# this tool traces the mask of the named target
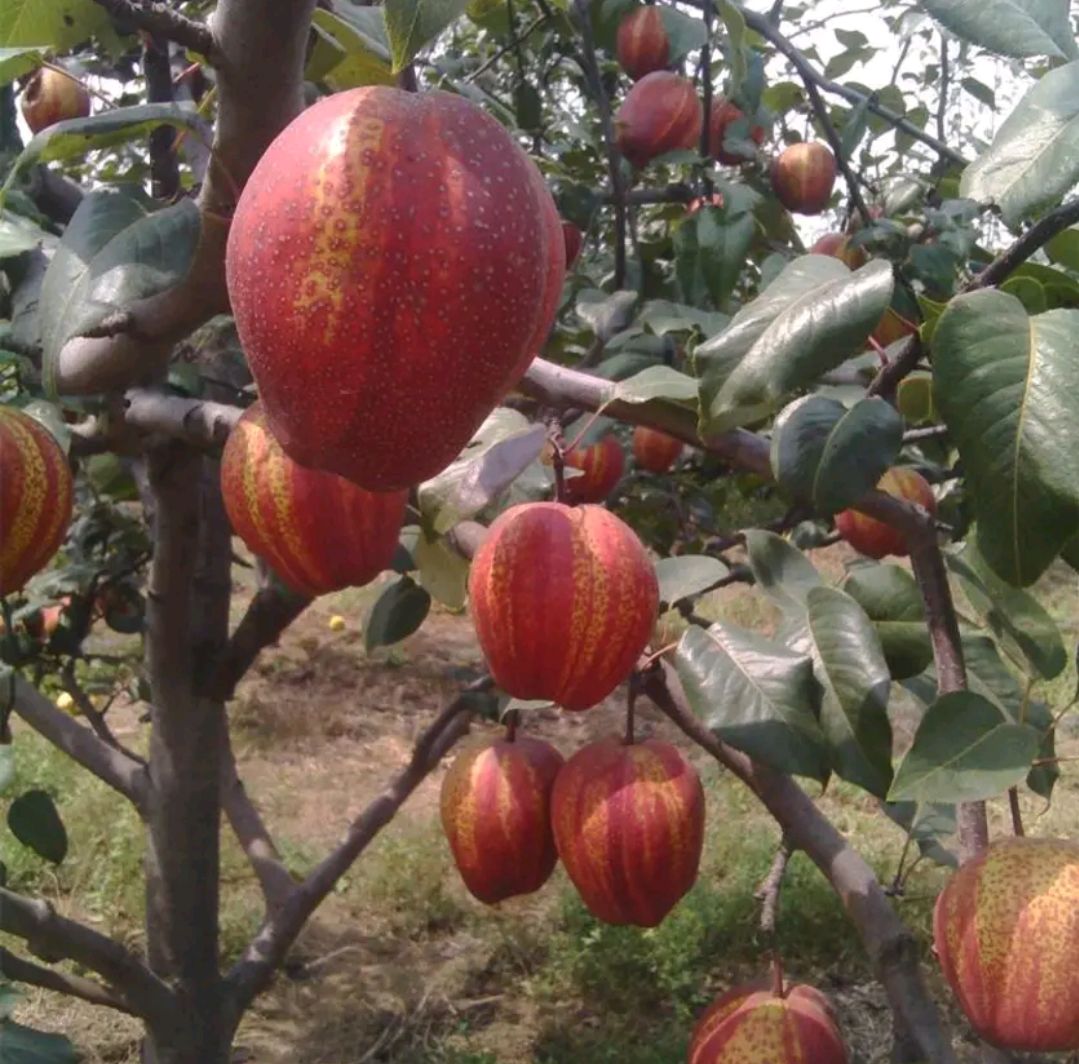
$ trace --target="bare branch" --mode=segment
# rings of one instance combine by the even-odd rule
[[[775,935],[778,912],[779,897],[786,872],[793,850],[785,835],[781,841],[769,871],[756,892],[755,897],[762,902],[760,925],[762,932],[771,938]]]
[[[1067,201],[1048,213],[999,255],[964,287],[963,291],[970,291],[998,285],[1056,235],[1079,221],[1079,196]]]
[[[261,650],[276,641],[285,630],[310,604],[311,600],[290,590],[276,580],[258,590],[232,635],[222,655],[216,663],[208,681],[206,695],[223,702],[233,698],[236,686],[256,659]]]
[[[409,763],[351,824],[345,838],[296,889],[281,910],[270,915],[252,942],[227,977],[238,1013],[242,1013],[258,993],[267,985],[310,916],[378,833],[393,817],[422,780],[434,769],[448,750],[467,730],[471,711],[470,695],[489,689],[492,683],[489,676],[470,685],[443,709],[416,741]]]
[[[209,61],[214,61],[216,51],[214,39],[209,27],[185,16],[168,3],[151,0],[94,0],[114,16],[152,34],[169,39],[203,56]]]
[[[916,1044],[923,1058],[931,1064],[956,1064],[956,1057],[937,1009],[921,978],[918,941],[899,919],[872,870],[791,778],[763,766],[719,740],[692,714],[674,676],[664,664],[646,673],[644,692],[685,733],[747,784],[777,821],[791,845],[805,852],[830,882],[860,936],[871,963],[888,996],[902,1038]]]
[[[149,1020],[166,1016],[173,1006],[173,992],[137,958],[119,943],[90,928],[57,914],[46,901],[27,898],[0,886],[0,930],[25,941],[31,951],[49,963],[71,960],[103,977],[108,983],[122,993],[124,1001],[133,1013]]]
[[[275,844],[258,811],[250,799],[240,778],[229,738],[226,732],[221,762],[222,805],[235,834],[255,873],[265,898],[268,914],[280,910],[297,887],[297,883],[286,867]]]
[[[86,769],[130,800],[142,812],[145,807],[148,779],[144,767],[131,757],[100,739],[92,731],[58,708],[22,677],[15,676],[13,711],[32,728]]]
[[[215,402],[186,398],[147,388],[134,388],[125,393],[124,421],[129,425],[145,432],[158,434],[205,448],[222,447],[243,412],[243,408]]]
[[[138,1014],[123,998],[100,984],[76,975],[41,966],[18,956],[0,946],[0,975],[13,981],[53,991],[97,1005],[111,1008],[132,1015]]]

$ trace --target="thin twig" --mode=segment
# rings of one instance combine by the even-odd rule
[[[534,32],[548,21],[548,15],[544,13],[535,18],[518,36],[514,36],[509,43],[500,48],[464,79],[466,83],[472,83],[500,59],[518,46]]]
[[[216,58],[216,48],[213,34],[208,26],[185,16],[168,3],[151,0],[94,0],[114,16],[152,34],[167,38],[204,57],[211,62]]]
[[[760,921],[760,929],[774,945],[776,930],[779,901],[783,881],[793,850],[789,841],[784,835],[778,848],[769,871],[755,893],[755,897],[762,903]]]
[[[1008,792],[1010,812],[1013,830],[1013,834],[1017,837],[1023,837],[1025,833],[1019,797],[1019,792],[1017,787],[1011,787]]]
[[[13,981],[56,992],[100,1006],[108,1007],[133,1016],[139,1014],[122,996],[91,980],[72,974],[39,965],[13,954],[5,948],[0,947],[0,976]]]
[[[945,124],[950,74],[948,44],[946,35],[942,32],[940,36],[940,85],[936,119],[938,138],[943,142],[946,138]]]

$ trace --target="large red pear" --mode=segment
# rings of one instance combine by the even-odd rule
[[[226,262],[228,287],[237,326],[266,411],[268,425],[290,457],[304,465],[337,473],[370,490],[387,491],[419,483],[449,464],[542,348],[553,320],[564,276],[565,241],[555,205],[534,163],[496,120],[460,96],[438,91],[415,93],[375,85],[331,95],[303,112],[270,144],[243,191],[231,225]]]

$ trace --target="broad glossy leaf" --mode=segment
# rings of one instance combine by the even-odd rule
[[[706,32],[701,18],[688,15],[671,6],[663,5],[658,7],[669,44],[668,64],[677,63],[690,52],[700,48],[706,40]]]
[[[43,790],[31,790],[17,797],[8,809],[7,820],[8,826],[18,840],[41,857],[55,864],[60,864],[66,855],[68,847],[67,833],[51,796]]]
[[[780,536],[768,531],[755,529],[746,532],[746,547],[749,563],[758,588],[784,609],[793,607],[804,609],[809,591],[821,584],[821,578],[816,569],[803,553]]]
[[[731,294],[746,264],[748,250],[756,234],[756,224],[752,215],[743,213],[735,215],[715,206],[706,206],[689,216],[679,225],[674,234],[675,266],[677,277],[686,302],[697,305],[712,305],[722,309]]]
[[[1069,0],[920,0],[920,5],[945,27],[963,40],[1001,55],[1016,58],[1047,56],[1054,58],[1079,58],[1069,18]]]
[[[704,555],[678,555],[658,560],[654,566],[659,586],[660,601],[670,606],[687,597],[699,594],[727,575],[729,570],[719,559]]]
[[[702,384],[701,431],[720,431],[751,422],[775,410],[792,391],[816,381],[821,375],[859,352],[890,302],[893,288],[891,264],[876,259],[852,274],[837,258],[810,254],[792,262],[763,293],[737,313],[725,331],[697,349],[695,357]]]
[[[658,399],[666,399],[685,404],[695,404],[697,397],[697,383],[693,378],[679,372],[668,366],[663,365],[646,368],[627,380],[619,382],[611,393],[611,398],[630,403],[643,403]]]
[[[419,629],[430,610],[431,597],[427,590],[418,586],[410,576],[403,577],[385,586],[369,611],[364,623],[365,648],[369,652],[380,646],[389,645],[401,641]]]
[[[950,867],[958,867],[958,857],[942,845],[942,841],[955,835],[957,826],[957,813],[954,805],[941,803],[885,802],[881,806],[886,815],[905,830],[916,843],[921,854],[937,863]]]
[[[396,83],[390,66],[388,49],[370,35],[362,33],[349,20],[329,11],[318,9],[313,13],[313,24],[317,32],[324,34],[339,52],[339,59],[317,80],[325,82],[338,91],[366,85]],[[381,6],[363,9],[378,13],[381,20]]]
[[[109,19],[106,10],[92,0],[4,0],[0,5],[0,46],[46,46],[58,52],[65,51],[94,34],[109,29]]]
[[[982,696],[968,690],[944,695],[929,707],[919,726],[910,749],[899,766],[888,797],[892,801],[905,800],[954,803],[987,800],[1021,782],[1038,750],[1039,736],[1033,728],[1012,722],[1000,708]]]
[[[640,324],[647,325],[655,334],[662,335],[672,332],[678,332],[699,329],[704,336],[712,336],[726,326],[730,319],[727,315],[665,300],[655,299],[645,303],[639,316]]]
[[[880,797],[886,794],[892,778],[891,760],[892,738],[887,709],[891,677],[872,622],[855,600],[837,589],[822,586],[810,590],[806,600],[809,631],[812,639],[815,674],[823,689],[821,724],[832,750],[833,767],[840,776]]]
[[[1061,633],[1055,621],[1032,595],[1006,584],[990,570],[980,550],[977,537],[972,533],[965,544],[952,551],[945,552],[945,562],[957,578],[966,597],[981,620],[995,635],[1008,655],[1028,672],[1044,679],[1053,679],[1066,667],[1067,657]]]
[[[191,199],[152,213],[144,202],[120,192],[94,192],[83,199],[47,269],[40,297],[46,387],[52,390],[57,358],[64,343],[135,301],[144,299],[172,287],[188,273],[200,232],[200,213]]]
[[[522,414],[509,408],[496,408],[486,419],[461,455],[445,471],[418,486],[418,501],[421,512],[436,533],[443,534],[461,521],[474,516],[496,500],[541,454],[546,438],[544,426],[530,424]]]
[[[442,537],[432,540],[421,534],[417,539],[412,554],[418,570],[419,583],[436,600],[453,609],[461,609],[465,602],[469,563],[456,551],[451,549]]]
[[[0,85],[5,85],[16,79],[21,77],[40,66],[44,58],[45,49],[38,47],[0,47]]]
[[[1005,221],[1012,226],[1042,207],[1058,202],[1079,178],[1079,61],[1073,61],[1043,75],[1024,96],[1000,127],[990,147],[964,170],[960,186],[961,195],[980,201],[999,204]]]
[[[1074,357],[1079,311],[1055,310],[1030,318],[1016,297],[989,289],[954,298],[939,320],[933,337],[934,395],[962,459],[980,532],[981,550],[992,569],[1007,582],[1022,587],[1034,581],[1052,561],[1079,524],[1079,383],[1079,360]]]
[[[395,74],[405,68],[421,50],[464,13],[468,0],[385,0],[383,7],[393,69]]]
[[[673,661],[693,712],[721,739],[759,760],[790,773],[825,781],[829,773],[827,748],[813,710],[813,680],[810,660],[749,631],[718,623],[706,632],[696,626],[685,631]]]
[[[24,216],[3,210],[0,214],[0,259],[9,258],[41,245],[55,245],[56,237],[44,231],[32,221]]]
[[[115,146],[144,137],[155,129],[164,126],[190,129],[194,135],[206,136],[209,128],[191,103],[146,104],[115,108],[92,116],[61,121],[47,127],[34,136],[19,155],[5,182],[5,189],[11,186],[17,173],[34,162],[62,161],[85,156],[87,152]]]
[[[774,475],[782,488],[794,498],[809,501],[821,515],[832,514],[854,503],[877,484],[882,474],[893,464],[902,444],[903,422],[895,408],[880,398],[860,400],[849,410],[837,400],[811,394],[792,403],[777,418],[772,437],[771,462]]]
[[[4,1064],[77,1064],[81,1058],[74,1045],[65,1036],[36,1030],[19,1024],[9,1019],[4,1019],[0,1024],[0,1057]]]
[[[633,319],[633,312],[638,296],[636,291],[621,290],[609,295],[599,290],[589,290],[580,294],[575,308],[578,317],[588,325],[600,340],[606,342],[627,327]]]
[[[841,588],[859,603],[873,622],[891,675],[896,681],[920,674],[932,663],[933,653],[927,626],[924,620],[924,603],[916,583],[908,570],[895,565],[886,564],[858,567],[852,571]]]
[[[743,50],[746,31],[745,17],[741,10],[728,0],[717,0],[716,11],[726,26],[729,45],[729,81],[727,91],[731,97],[737,97],[747,73],[746,57]]]

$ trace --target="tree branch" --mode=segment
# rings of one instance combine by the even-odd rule
[[[144,811],[148,784],[148,778],[144,767],[123,752],[98,738],[92,731],[58,708],[22,677],[15,676],[13,711],[29,726],[87,770],[130,800],[140,812]]]
[[[5,948],[0,947],[0,976],[14,981],[67,995],[97,1005],[111,1008],[130,1015],[138,1015],[135,1009],[120,996],[98,983],[75,975],[38,965],[14,954]]]
[[[310,916],[382,828],[388,823],[419,784],[436,766],[448,750],[467,730],[470,716],[470,695],[489,689],[493,683],[488,676],[470,685],[443,709],[416,741],[409,763],[352,823],[345,838],[296,889],[280,911],[270,915],[226,980],[232,994],[237,1015],[241,1014],[260,991],[267,985]]]
[[[614,289],[619,290],[624,286],[626,271],[626,219],[625,190],[621,169],[621,155],[616,140],[609,101],[601,77],[593,39],[591,17],[591,0],[573,0],[577,14],[582,46],[579,61],[599,112],[615,211],[616,230],[615,247]]]
[[[243,408],[221,403],[183,397],[148,388],[134,388],[125,393],[123,418],[127,424],[144,432],[158,434],[203,448],[215,448],[223,446],[234,426],[244,412]]]
[[[70,960],[98,974],[119,991],[134,1014],[151,1021],[168,1015],[174,1004],[172,991],[135,956],[117,942],[90,928],[57,914],[46,901],[27,898],[0,886],[0,930],[25,941],[31,951],[49,963]]]
[[[297,883],[285,865],[276,846],[257,809],[250,799],[240,778],[227,732],[224,738],[221,763],[222,805],[236,837],[248,859],[258,880],[265,900],[268,914],[280,910],[297,887]]]
[[[761,765],[719,740],[692,714],[672,672],[661,663],[644,675],[644,692],[685,733],[741,779],[752,790],[776,820],[791,845],[805,852],[830,882],[860,936],[872,966],[888,996],[902,1039],[915,1042],[923,1058],[931,1064],[956,1064],[956,1057],[937,1009],[921,978],[918,942],[899,919],[872,870],[791,778]]]
[[[216,50],[214,39],[209,27],[182,14],[170,4],[153,0],[94,0],[97,4],[117,18],[151,34],[169,39],[213,62]]]

